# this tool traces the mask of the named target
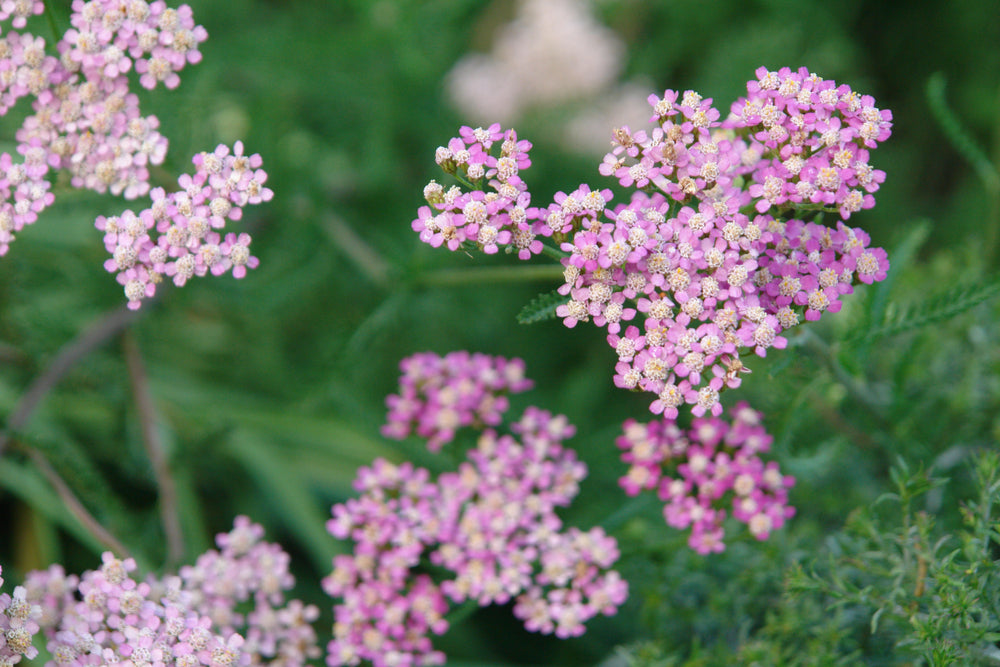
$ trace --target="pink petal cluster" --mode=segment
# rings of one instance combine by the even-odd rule
[[[218,535],[216,539],[218,550],[210,550],[198,557],[194,565],[182,567],[179,572],[182,590],[188,600],[188,604],[211,618],[214,626],[224,637],[239,632],[245,639],[242,650],[251,656],[251,664],[271,662],[289,667],[307,664],[308,660],[318,658],[321,653],[312,624],[319,616],[319,608],[295,600],[285,601],[285,593],[294,586],[294,579],[289,571],[290,557],[276,544],[262,541],[264,529],[244,515],[235,518],[233,531]]]
[[[32,112],[16,132],[18,161],[8,153],[0,153],[0,256],[6,253],[16,234],[54,200],[47,178],[51,169],[69,171],[71,185],[134,199],[149,193],[149,166],[163,163],[168,142],[158,131],[158,118],[141,115],[138,96],[130,90],[128,75],[133,66],[143,87],[151,89],[160,83],[171,89],[180,83],[178,71],[201,60],[199,46],[208,37],[204,28],[195,24],[190,6],[170,7],[161,0],[73,0],[69,28],[56,46],[59,56],[46,54],[44,39],[13,30],[0,37],[0,116],[6,113],[21,97],[33,96]],[[124,287],[130,308],[137,309],[165,274],[180,285],[194,275],[231,273],[239,279],[259,262],[248,253],[249,235],[221,234],[225,221],[239,219],[242,206],[271,199],[258,156],[243,156],[239,142],[230,157],[227,146],[195,156],[196,174],[180,178],[181,192],[165,195],[162,189],[153,190],[153,208],[136,216],[129,211],[120,218],[99,218],[96,226],[106,232],[105,243],[113,257],[106,265]],[[23,28],[29,15],[43,12],[43,3],[23,0],[0,3],[0,21],[11,17],[14,28]]]
[[[334,609],[334,638],[328,648],[328,665],[356,665],[364,661],[380,666],[442,664],[446,657],[433,647],[430,636],[443,634],[449,627],[445,617],[452,604],[473,600],[481,606],[513,602],[513,612],[529,630],[568,638],[584,633],[584,623],[598,614],[613,615],[627,596],[627,584],[611,567],[619,557],[617,542],[598,527],[587,531],[564,527],[555,510],[570,504],[587,469],[563,443],[576,430],[564,417],[530,406],[505,435],[488,426],[499,426],[508,404],[498,405],[499,392],[523,391],[531,386],[520,361],[459,352],[440,357],[426,352],[402,361],[401,395],[389,400],[389,436],[403,438],[414,425],[432,450],[453,438],[454,430],[442,430],[437,416],[448,405],[459,405],[465,423],[481,431],[477,442],[455,472],[443,473],[435,481],[428,470],[378,459],[372,466],[360,469],[354,485],[360,496],[334,506],[327,527],[332,536],[353,541],[353,553],[335,557],[333,572],[323,581],[324,589],[339,600]]]
[[[424,195],[430,206],[421,207],[411,226],[420,236],[421,240],[435,247],[444,245],[453,251],[467,244],[489,253],[496,253],[501,245],[517,252],[522,260],[542,251],[542,243],[537,238],[528,207],[531,198],[519,173],[530,166],[529,152],[531,143],[518,139],[515,130],[502,131],[497,123],[486,129],[462,127],[459,137],[453,138],[448,145],[437,149],[436,160],[445,172],[452,174],[472,188],[465,193],[456,185],[447,190],[432,180],[424,190]]]
[[[136,565],[133,559],[121,560],[106,552],[100,569],[86,572],[80,577],[65,575],[61,568],[53,567],[46,571],[30,573],[25,583],[29,600],[43,608],[41,625],[47,640],[47,649],[52,658],[46,665],[52,667],[59,665],[154,664],[217,667],[250,664],[250,654],[242,650],[243,638],[236,633],[225,637],[213,630],[211,618],[185,604],[177,584],[162,594],[157,594],[152,585],[131,578]]]
[[[723,551],[725,545],[723,524],[728,508],[734,518],[746,524],[751,534],[758,540],[764,540],[795,513],[789,505],[787,491],[795,483],[792,477],[782,475],[774,462],[764,463],[759,455],[768,451],[773,438],[763,428],[761,415],[742,402],[734,407],[731,423],[715,417],[696,418],[689,429],[683,430],[672,420],[664,419],[646,423],[627,420],[616,443],[623,451],[622,460],[629,465],[629,471],[618,481],[626,493],[633,496],[644,490],[654,490],[664,503],[664,516],[668,525],[681,529],[690,529],[689,546],[701,554]]]
[[[555,509],[570,504],[587,469],[562,442],[575,431],[564,417],[529,407],[520,421],[512,425],[513,436],[485,430],[458,470],[432,481],[429,471],[406,463],[397,466],[381,458],[360,471],[354,485],[360,496],[334,507],[327,529],[336,537],[354,541],[354,553],[335,557],[333,572],[323,581],[326,592],[340,599],[334,610],[334,638],[328,647],[328,665],[354,665],[365,659],[376,666],[442,664],[445,656],[433,648],[429,636],[447,631],[445,616],[451,604],[473,599],[481,606],[514,602],[514,612],[528,630],[568,637],[584,633],[584,622],[598,614],[612,615],[627,596],[627,583],[611,569],[618,556],[617,542],[597,527],[586,532],[573,528],[564,529]],[[415,573],[429,567],[435,576]]]
[[[884,279],[889,265],[884,249],[871,247],[868,234],[845,223],[852,213],[870,207],[885,174],[869,165],[870,152],[891,135],[891,113],[877,108],[872,98],[803,70],[760,68],[727,119],[695,91],[650,96],[654,127],[650,130],[614,129],[612,147],[598,170],[634,191],[626,202],[610,208],[611,192],[582,185],[569,194],[560,192],[547,208],[527,208],[531,196],[518,174],[516,187],[504,194],[505,183],[485,169],[480,180],[468,176],[473,166],[498,164],[483,137],[501,136],[499,125],[489,130],[462,128],[461,136],[438,150],[438,162],[471,190],[432,184],[424,192],[430,206],[421,208],[413,227],[433,246],[449,240],[448,248],[485,246],[465,230],[471,218],[511,233],[508,249],[523,259],[543,251],[542,238],[551,238],[561,250],[565,284],[558,290],[569,298],[555,312],[569,328],[584,320],[608,329],[608,341],[618,354],[615,378],[617,386],[654,393],[651,411],[675,418],[681,405],[689,405],[694,415],[721,414],[720,391],[740,385],[741,354],[765,355],[769,348],[785,348],[783,332],[804,320],[818,320],[825,312],[837,312],[856,280],[867,284]],[[821,216],[836,216],[834,223],[821,224]],[[532,249],[517,242],[518,233]]]
[[[104,233],[105,246],[112,257],[104,263],[105,269],[117,275],[117,281],[123,285],[129,308],[138,309],[143,299],[154,295],[157,284],[167,275],[178,287],[194,276],[219,275],[229,272],[236,278],[244,277],[248,269],[256,268],[260,261],[249,252],[250,237],[247,233],[221,235],[228,220],[240,220],[244,206],[270,200],[274,193],[264,185],[267,175],[260,167],[262,162],[259,155],[244,156],[242,142],[237,141],[231,154],[227,146],[221,145],[212,153],[203,152],[192,158],[196,168],[194,175],[182,175],[178,181],[181,190],[167,194],[161,187],[151,191],[152,206],[138,213],[127,210],[119,216],[98,217],[95,226]]]
[[[47,648],[52,658],[46,666],[67,665],[146,664],[219,667],[272,663],[299,667],[320,654],[312,625],[318,614],[318,608],[293,600],[285,604],[284,593],[294,583],[288,573],[288,556],[278,546],[260,541],[264,530],[244,517],[238,517],[232,532],[216,537],[220,551],[210,551],[200,557],[194,566],[182,568],[180,575],[140,582],[132,576],[137,564],[131,559],[121,560],[105,552],[100,569],[70,576],[58,565],[28,574],[21,594],[37,611],[33,613],[47,640]]]
[[[402,360],[399,393],[387,396],[388,416],[382,431],[387,438],[403,439],[413,432],[425,439],[430,450],[435,451],[452,440],[459,428],[471,426],[498,426],[509,406],[508,394],[526,392],[534,384],[524,376],[524,361],[456,350],[442,357],[433,353],[418,353]]]
[[[33,644],[33,639],[40,629],[38,620],[43,612],[39,606],[28,601],[25,586],[16,586],[13,595],[5,593],[0,594],[0,665],[14,665],[21,661],[22,657],[31,660],[37,656],[38,650]],[[0,586],[3,585],[4,578],[0,575]]]
[[[208,37],[203,27],[195,26],[189,6],[172,9],[160,1],[149,3],[142,0],[73,0],[69,29],[57,45],[58,57],[46,53],[44,38],[13,30],[0,37],[0,115],[4,115],[21,97],[32,96],[32,112],[16,132],[17,152],[24,157],[19,163],[8,153],[0,154],[5,177],[0,184],[0,256],[6,252],[16,232],[37,219],[37,215],[54,201],[46,177],[50,169],[68,170],[72,186],[134,198],[148,192],[148,165],[163,163],[168,141],[157,132],[159,122],[155,116],[142,117],[137,96],[130,92],[127,74],[134,63],[143,86],[151,89],[159,80],[174,88],[179,81],[178,70],[201,59],[197,46]],[[0,21],[11,17],[15,29],[24,29],[28,15],[43,13],[43,2],[19,1],[0,4]]]

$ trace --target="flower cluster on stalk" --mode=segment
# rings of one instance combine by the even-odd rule
[[[263,529],[241,516],[230,533],[217,536],[219,551],[209,551],[175,577],[135,579],[136,561],[103,554],[101,568],[78,575],[67,575],[62,567],[54,564],[48,570],[29,573],[23,586],[24,598],[37,608],[37,625],[44,634],[51,659],[46,665],[101,665],[114,664],[224,667],[262,664],[303,665],[320,654],[312,624],[319,610],[296,600],[285,602],[284,593],[294,584],[287,569],[289,558],[278,546],[260,541]]]
[[[611,567],[618,558],[617,542],[597,527],[587,531],[564,527],[555,510],[570,504],[587,469],[563,443],[575,431],[566,418],[529,406],[507,435],[479,423],[480,438],[456,470],[432,479],[429,470],[379,459],[360,471],[354,485],[360,496],[333,507],[328,529],[336,537],[354,542],[353,553],[335,557],[333,572],[323,581],[326,592],[340,599],[334,608],[334,638],[328,648],[327,664],[415,665],[444,663],[444,654],[434,649],[429,636],[447,631],[445,615],[453,604],[472,601],[481,606],[514,602],[513,611],[528,630],[568,637],[584,633],[584,622],[598,614],[614,614],[627,595],[627,584]],[[461,353],[433,361],[429,353],[404,360],[401,394],[413,383],[413,368],[437,368],[438,377],[423,376],[424,383],[438,393],[452,390],[458,395],[484,394],[483,387],[495,387],[507,368],[507,388],[524,385],[521,362]],[[441,411],[429,401],[423,409]],[[389,400],[391,415],[399,401]],[[499,416],[507,409],[493,404]],[[407,417],[420,423],[419,413]]]
[[[732,411],[732,422],[716,417],[695,418],[688,430],[681,429],[674,420],[662,419],[646,423],[629,420],[624,424],[623,433],[616,442],[629,469],[619,481],[626,494],[633,496],[645,490],[654,490],[664,503],[664,518],[671,527],[690,530],[689,546],[701,554],[724,550],[724,521],[728,508],[734,518],[745,524],[756,539],[764,540],[795,513],[789,505],[787,491],[794,483],[794,478],[781,474],[775,462],[764,463],[759,455],[767,452],[773,439],[764,429],[761,415],[744,403],[738,403]]]
[[[875,106],[874,99],[804,70],[760,68],[726,118],[695,91],[650,96],[653,126],[650,130],[614,129],[612,146],[598,170],[633,191],[625,202],[611,207],[612,191],[582,185],[545,206],[534,206],[522,173],[530,164],[530,144],[498,126],[467,128],[436,152],[437,163],[462,183],[448,188],[432,181],[423,192],[428,203],[411,224],[424,242],[453,250],[476,247],[491,254],[502,248],[524,259],[543,252],[561,257],[566,282],[558,289],[566,300],[556,311],[568,328],[586,320],[607,329],[609,343],[619,356],[614,379],[617,386],[654,393],[651,411],[673,418],[685,404],[695,416],[721,414],[720,391],[738,386],[746,369],[740,356],[786,346],[785,330],[840,309],[843,296],[852,292],[856,281],[868,283],[884,279],[889,263],[884,249],[872,247],[865,231],[845,224],[852,214],[871,207],[885,174],[870,164],[870,153],[891,134],[891,113]]]
[[[388,412],[386,424],[381,428],[384,436],[399,439],[405,438],[413,431],[420,437],[426,439],[428,448],[434,452],[452,440],[459,428],[473,426],[498,426],[509,407],[508,394],[525,392],[534,385],[526,376],[523,361],[463,351],[455,351],[442,356],[431,353],[417,353],[400,361],[399,393],[387,397]]]
[[[0,21],[11,19],[13,29],[0,36],[0,115],[6,114],[22,97],[32,97],[32,110],[15,134],[17,156],[0,152],[0,256],[6,253],[17,234],[55,200],[48,177],[58,169],[69,173],[71,186],[136,199],[150,192],[149,167],[163,163],[168,145],[155,116],[142,116],[137,95],[130,90],[129,73],[134,70],[142,88],[177,87],[183,67],[201,61],[199,46],[208,37],[204,28],[195,24],[190,6],[170,7],[161,0],[73,0],[69,20],[71,25],[56,45],[57,55],[48,54],[44,39],[23,31],[29,17],[46,11],[40,0],[22,0],[0,4]],[[258,263],[246,250],[250,240],[246,234],[221,236],[226,220],[239,220],[241,207],[271,198],[258,156],[244,157],[239,142],[231,157],[225,147],[195,156],[196,174],[180,178],[181,191],[167,195],[159,188],[152,191],[153,207],[137,215],[127,212],[120,218],[98,218],[97,227],[106,232],[105,243],[113,258],[105,265],[123,286],[131,309],[138,308],[143,298],[151,296],[164,274],[180,286],[190,276],[231,272],[238,278]]]
[[[38,650],[33,644],[33,638],[40,630],[39,621],[42,611],[39,606],[28,601],[25,586],[16,586],[12,595],[0,592],[0,665],[10,667],[20,662],[24,658],[32,661],[38,654]],[[0,588],[5,580],[0,575]]]

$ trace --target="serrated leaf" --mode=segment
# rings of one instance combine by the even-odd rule
[[[566,304],[569,300],[569,296],[560,294],[556,290],[552,292],[541,294],[530,301],[517,315],[517,322],[521,324],[531,324],[550,319],[557,318],[556,309],[561,305]]]
[[[912,331],[953,318],[995,297],[1000,295],[1000,277],[994,277],[989,280],[971,285],[961,285],[934,296],[913,307],[903,310],[901,314],[876,325],[870,330],[858,336],[849,339],[844,343],[853,344],[872,341]]]

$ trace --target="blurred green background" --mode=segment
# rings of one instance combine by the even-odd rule
[[[193,0],[195,19],[209,31],[203,62],[185,71],[177,91],[141,91],[145,112],[158,115],[171,152],[155,180],[168,186],[189,169],[191,154],[242,138],[249,153],[261,153],[275,199],[247,210],[240,227],[252,232],[260,267],[243,279],[197,279],[145,306],[126,332],[82,358],[47,396],[21,432],[21,440],[46,455],[93,513],[153,570],[166,565],[156,486],[137,419],[136,390],[126,359],[130,345],[141,358],[176,482],[188,560],[205,549],[238,513],[250,515],[293,555],[301,595],[330,610],[317,586],[339,546],[324,530],[330,504],[346,499],[356,468],[381,455],[444,470],[453,463],[425,453],[417,442],[391,443],[379,437],[385,395],[395,389],[398,360],[417,351],[466,349],[524,359],[537,388],[513,402],[565,413],[579,429],[573,443],[592,470],[566,522],[586,526],[602,522],[622,540],[623,570],[637,592],[618,618],[597,620],[583,638],[566,642],[528,635],[502,610],[481,610],[437,642],[455,664],[595,664],[610,657],[616,645],[652,638],[684,657],[701,645],[735,646],[756,629],[777,599],[786,566],[818,555],[851,511],[888,490],[888,469],[898,456],[959,480],[928,500],[943,525],[955,524],[969,452],[996,445],[1000,424],[1000,364],[995,243],[1000,216],[996,166],[1000,148],[1000,24],[996,2],[912,3],[710,0],[700,3],[602,0],[592,10],[627,46],[621,77],[648,81],[651,91],[694,88],[726,111],[758,67],[802,66],[869,95],[894,114],[893,136],[871,159],[888,174],[875,208],[851,219],[890,252],[891,278],[878,286],[859,288],[842,311],[792,339],[791,349],[759,361],[727,405],[743,398],[765,413],[780,465],[799,479],[791,497],[798,516],[767,543],[736,539],[721,556],[698,558],[664,525],[655,501],[629,506],[615,481],[624,471],[612,442],[624,418],[646,419],[648,397],[623,393],[612,385],[613,354],[596,327],[564,328],[557,320],[523,327],[514,318],[532,296],[557,287],[557,280],[522,279],[517,260],[432,250],[409,229],[428,179],[442,179],[432,154],[468,121],[449,103],[445,75],[465,53],[490,51],[496,31],[516,13],[516,2],[457,0]],[[66,345],[124,305],[120,287],[101,267],[106,255],[93,218],[123,211],[124,201],[56,186],[57,202],[0,258],[0,414],[8,415]],[[0,560],[9,581],[57,560],[76,572],[97,565],[99,549],[80,534],[22,448],[11,447],[0,460]],[[594,101],[586,99],[524,114],[515,127],[536,146],[527,179],[539,205],[582,182],[605,186],[596,170],[601,157],[568,152],[555,133],[561,122]],[[949,138],[926,92],[936,73],[937,91],[978,153]],[[2,149],[12,151],[18,115],[0,120]],[[51,41],[51,30],[39,20],[29,25]],[[68,2],[55,3],[65,29]]]

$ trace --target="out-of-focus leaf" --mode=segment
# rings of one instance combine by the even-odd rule
[[[556,318],[556,309],[569,301],[569,296],[560,294],[556,291],[552,291],[538,296],[531,300],[517,315],[517,322],[521,324],[530,324]]]
[[[327,571],[334,555],[343,552],[336,541],[324,530],[327,518],[318,500],[267,443],[260,441],[255,434],[246,430],[238,430],[229,438],[228,449],[232,456],[243,464],[255,480],[260,491],[268,495],[279,507],[280,514],[288,523],[289,530],[296,534],[307,549],[318,571]]]
[[[66,508],[52,488],[34,468],[14,461],[8,455],[0,458],[0,484],[53,522],[63,528],[96,554],[102,553],[106,549]]]
[[[971,284],[960,285],[933,296],[903,311],[900,315],[879,323],[873,323],[872,327],[846,342],[868,342],[916,330],[957,316],[995,297],[1000,295],[1000,276],[996,276]]]

